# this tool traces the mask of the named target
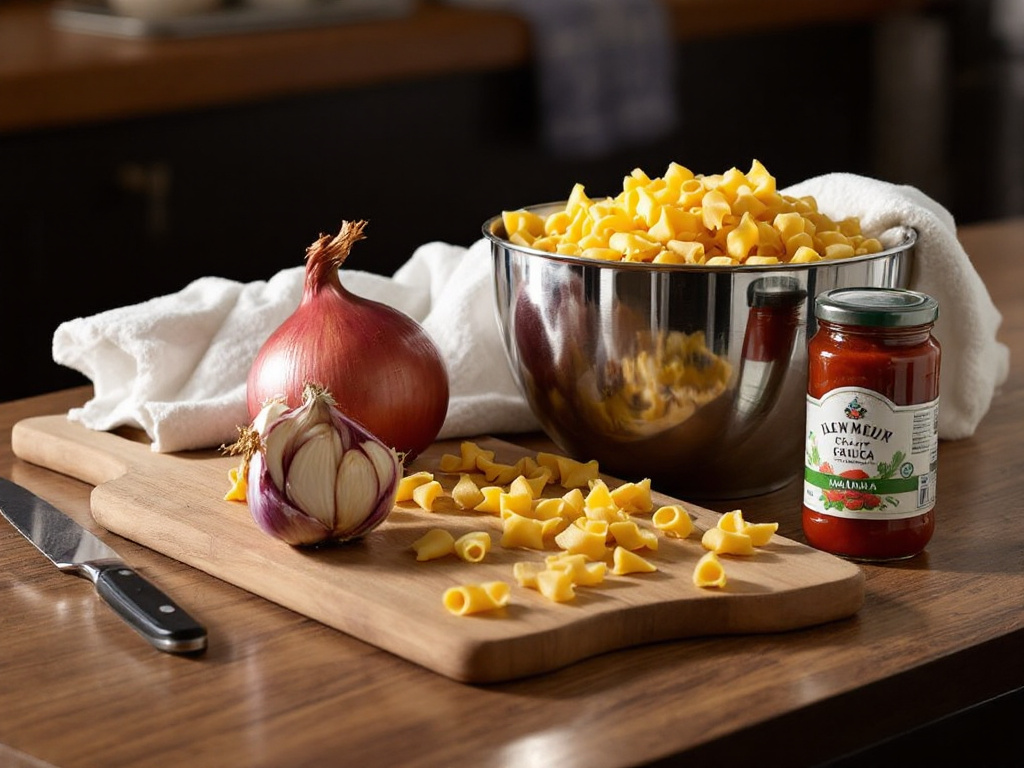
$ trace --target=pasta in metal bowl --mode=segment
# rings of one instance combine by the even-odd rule
[[[624,237],[616,240],[618,259],[600,255],[593,228],[573,245],[564,238],[578,220],[622,216],[578,192],[574,201],[534,206],[495,216],[483,225],[483,234],[490,242],[495,280],[496,317],[513,377],[548,436],[569,456],[594,461],[624,479],[648,477],[668,492],[688,498],[739,498],[779,488],[801,472],[808,340],[814,329],[813,300],[819,292],[845,286],[907,287],[917,233],[907,229],[898,243],[881,243],[859,231],[852,221],[834,223],[834,236],[815,212],[811,200],[781,202],[804,210],[779,210],[771,221],[779,243],[761,248],[765,220],[753,216],[758,166],[745,185],[730,171],[700,198],[710,204],[709,191],[717,191],[731,206],[706,220],[724,226],[686,240],[657,228],[670,216],[645,189],[656,180],[636,173],[626,178],[624,197],[637,201],[635,211],[646,212],[650,232],[669,238],[644,252],[637,243],[642,231],[632,229],[634,251]],[[756,248],[746,234],[729,235],[743,230],[744,216],[759,232]],[[817,241],[806,230],[796,232],[796,217],[812,224]],[[773,181],[761,180],[765,199],[775,195]],[[618,231],[605,221],[608,247]],[[737,191],[731,198],[722,191],[727,182]],[[703,247],[703,263],[697,259],[695,242]]]

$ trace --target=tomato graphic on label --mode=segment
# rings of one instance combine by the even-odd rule
[[[822,489],[821,496],[825,509],[846,510],[854,511],[884,509],[885,505],[881,497],[871,492],[854,489]],[[838,477],[849,480],[864,480],[871,479],[871,475],[859,468],[854,468],[839,473]],[[835,474],[828,462],[824,462],[818,468],[822,473]]]
[[[851,479],[867,479],[871,476],[861,469],[851,469],[840,473],[840,477]]]

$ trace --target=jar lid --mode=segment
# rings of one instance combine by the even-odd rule
[[[930,295],[903,289],[862,287],[834,289],[823,293],[815,299],[815,315],[819,320],[849,325],[881,327],[908,327],[934,323],[938,316],[938,302]]]
[[[796,278],[787,276],[766,276],[755,281],[748,287],[747,294],[748,305],[753,308],[792,308],[802,304],[807,294]]]

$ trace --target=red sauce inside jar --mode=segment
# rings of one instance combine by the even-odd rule
[[[803,517],[803,529],[808,542],[816,548],[855,560],[881,561],[908,558],[921,552],[933,536],[937,447],[940,347],[930,333],[939,310],[933,298],[918,293],[891,289],[856,288],[830,291],[817,298],[815,312],[820,325],[809,345],[808,405]]]
[[[742,349],[741,359],[745,361],[772,363],[788,361],[792,352],[793,344],[800,321],[800,311],[806,297],[806,292],[794,278],[773,276],[759,279],[752,283],[748,291],[749,314]]]

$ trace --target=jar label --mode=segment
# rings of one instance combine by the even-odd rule
[[[803,504],[812,510],[838,517],[862,519],[898,519],[921,515],[934,508],[938,446],[937,422],[938,400],[907,406],[898,406],[877,392],[855,387],[845,387],[829,391],[820,399],[807,396],[807,425]]]

